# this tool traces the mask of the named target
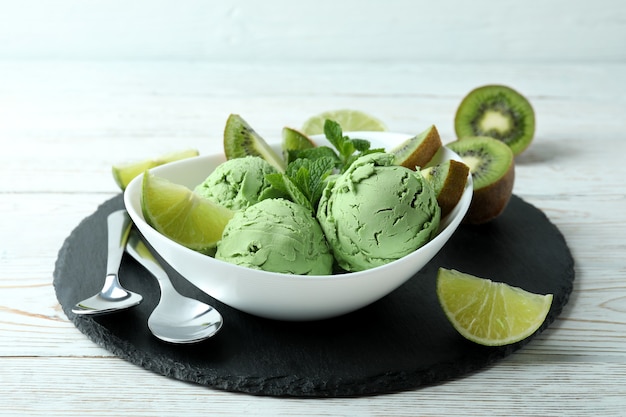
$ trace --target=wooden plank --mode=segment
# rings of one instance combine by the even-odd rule
[[[483,416],[488,412],[504,415],[528,416],[547,415],[587,415],[620,416],[623,412],[623,397],[626,393],[622,378],[626,370],[624,363],[587,361],[582,358],[566,365],[548,358],[532,363],[510,359],[492,368],[447,383],[410,392],[353,399],[306,399],[259,397],[232,394],[157,376],[115,358],[86,358],[80,361],[72,358],[3,359],[3,374],[12,376],[0,380],[0,392],[10,395],[11,401],[3,403],[0,415],[61,416],[107,416],[113,413],[122,413],[127,416],[184,415],[200,415],[239,416],[243,414],[256,416],[297,415],[322,416],[384,416],[447,415]],[[573,372],[580,377],[569,378]]]
[[[100,60],[123,59],[245,61],[324,61],[351,60],[374,61],[397,59],[418,63],[426,61],[483,62],[504,62],[613,61],[624,60],[624,9],[620,0],[600,0],[592,3],[586,2],[528,0],[522,3],[494,3],[487,0],[431,2],[404,0],[389,0],[384,3],[347,0],[339,2],[327,0],[291,2],[282,0],[265,3],[229,0],[218,2],[161,0],[150,2],[121,0],[87,3],[76,0],[61,0],[52,3],[24,0],[4,7],[0,27],[0,59],[93,59]]]

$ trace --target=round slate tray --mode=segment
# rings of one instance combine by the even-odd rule
[[[519,343],[503,347],[483,347],[465,340],[449,324],[438,303],[435,292],[435,278],[439,267],[453,268],[476,275],[503,281],[536,293],[554,293],[552,308],[543,326],[536,334],[552,323],[568,300],[574,281],[574,262],[563,236],[541,211],[514,195],[503,215],[490,223],[479,226],[462,225],[441,252],[418,274],[390,295],[356,312],[332,319],[312,322],[282,322],[255,317],[226,306],[201,292],[166,265],[176,287],[185,295],[198,298],[218,308],[225,320],[222,330],[213,338],[194,345],[174,345],[159,341],[151,335],[147,327],[147,318],[157,302],[159,294],[157,282],[130,257],[124,257],[120,271],[120,279],[124,286],[143,295],[145,300],[138,306],[122,312],[96,317],[75,316],[70,310],[75,303],[98,292],[103,284],[106,261],[106,215],[123,207],[122,194],[102,204],[95,213],[82,221],[66,240],[59,253],[54,273],[54,285],[58,299],[65,313],[78,329],[99,345],[125,360],[162,375],[219,389],[260,395],[318,397],[371,395],[411,389],[460,376],[489,365],[521,348],[532,336]]]

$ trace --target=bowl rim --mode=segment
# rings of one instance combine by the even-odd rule
[[[377,274],[386,269],[394,268],[397,264],[418,257],[438,244],[440,240],[446,239],[446,231],[453,227],[452,235],[467,212],[473,193],[472,175],[468,172],[468,180],[461,198],[451,213],[440,221],[447,220],[444,227],[440,226],[436,235],[426,243],[412,252],[394,261],[361,271],[324,275],[303,275],[274,272],[251,268],[226,262],[190,249],[172,240],[157,231],[145,221],[139,202],[143,173],[136,177],[129,183],[124,192],[124,203],[127,211],[136,224],[138,220],[144,223],[142,226],[150,228],[158,235],[190,256],[195,257],[208,258],[207,262],[217,262],[237,269],[244,273],[249,272],[261,277],[306,281],[316,281],[333,280],[348,281],[372,274]],[[206,160],[216,163],[226,161],[225,155],[218,153],[200,155],[164,164],[149,170],[157,176],[159,172],[168,171],[186,165]],[[401,141],[405,140],[416,135],[397,132],[357,131],[343,133],[348,136],[363,135],[365,139],[372,141],[386,141],[390,139]],[[459,156],[443,144],[443,152],[438,158],[462,160]],[[329,144],[323,135],[313,135],[309,137],[318,144]],[[280,150],[281,142],[272,141],[268,143],[276,150]],[[449,218],[456,210],[456,217]],[[386,145],[386,149],[390,149],[393,144]]]

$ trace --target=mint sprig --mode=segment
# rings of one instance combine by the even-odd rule
[[[278,197],[285,198],[310,209],[311,211],[315,211],[322,194],[323,190],[326,185],[326,180],[334,171],[336,163],[335,158],[324,156],[316,159],[300,158],[293,161],[288,165],[285,173],[266,174],[266,178],[271,185],[262,195],[261,199]]]
[[[352,138],[345,136],[339,123],[326,119],[324,125],[324,132],[327,139],[334,148],[322,146],[289,152],[289,163],[284,173],[267,174],[266,179],[272,185],[264,191],[259,199],[274,198],[286,198],[315,212],[320,199],[327,182],[327,178],[332,174],[344,172],[358,157],[369,153],[384,152],[383,148],[372,149],[369,141],[364,139]]]
[[[369,153],[380,152],[385,152],[382,148],[371,149],[371,144],[368,140],[355,138],[354,139],[344,135],[340,124],[332,120],[326,119],[324,125],[324,133],[328,141],[334,146],[338,153],[338,156],[341,162],[341,166],[339,168],[341,172],[345,171],[358,157]]]

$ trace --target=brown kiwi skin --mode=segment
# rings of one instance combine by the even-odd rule
[[[515,178],[515,162],[513,161],[507,172],[498,181],[474,191],[471,203],[467,213],[463,220],[463,223],[476,225],[486,223],[498,217],[505,209],[511,197]]]
[[[441,217],[443,218],[453,210],[461,198],[467,182],[467,177],[470,169],[464,163],[452,160],[450,162],[450,172],[439,195],[436,197],[441,209]]]
[[[416,149],[402,161],[397,161],[396,164],[412,170],[416,170],[416,167],[425,167],[441,147],[442,143],[440,136],[435,126],[434,125],[429,128],[428,134]],[[406,143],[411,141],[412,138],[397,147],[400,148]]]

